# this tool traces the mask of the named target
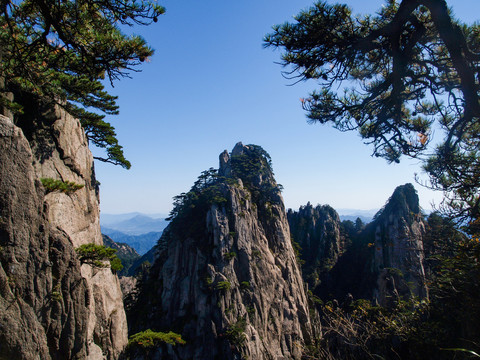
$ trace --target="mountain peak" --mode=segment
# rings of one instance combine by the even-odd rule
[[[407,184],[399,186],[396,188],[384,207],[375,215],[375,219],[378,219],[382,217],[387,217],[392,214],[396,214],[402,216],[406,219],[410,219],[411,220],[421,214],[421,211],[419,203],[419,198],[415,188],[411,183],[407,183]]]
[[[259,146],[238,143],[230,154],[225,151],[221,154],[219,176],[214,169],[203,172],[190,191],[177,196],[171,222],[159,242],[155,261],[142,282],[141,292],[129,315],[132,329],[139,331],[155,327],[163,331],[181,332],[182,337],[191,340],[181,347],[174,359],[199,358],[205,359],[274,358],[301,359],[301,346],[311,343],[313,336],[305,288],[291,243],[289,228],[282,199],[272,174],[269,155]],[[154,352],[159,358],[167,353],[159,346]],[[143,309],[152,309],[145,317]]]

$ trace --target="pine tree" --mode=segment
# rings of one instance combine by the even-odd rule
[[[356,130],[367,143],[373,145],[373,154],[385,158],[391,162],[398,162],[402,155],[413,157],[425,156],[425,169],[430,178],[432,188],[444,191],[447,196],[447,205],[457,215],[475,219],[480,216],[480,101],[480,26],[476,24],[468,26],[454,19],[445,0],[389,0],[377,15],[354,16],[348,6],[340,4],[330,5],[322,1],[295,17],[295,22],[275,26],[272,34],[266,36],[265,45],[283,49],[283,65],[288,68],[287,74],[299,81],[313,79],[319,82],[321,89],[310,94],[302,103],[310,122],[329,123],[342,131]],[[433,136],[433,130],[444,138],[437,141],[434,148],[427,148]]]
[[[90,141],[95,145],[106,149],[107,157],[100,160],[120,165],[128,169],[131,165],[124,157],[122,148],[118,143],[114,129],[104,118],[106,114],[118,114],[116,98],[104,90],[102,80],[107,79],[112,82],[128,75],[142,62],[154,53],[147,45],[144,39],[138,36],[127,36],[120,30],[120,26],[147,25],[158,20],[158,16],[164,13],[164,8],[150,1],[84,0],[26,0],[19,2],[8,0],[0,0],[0,96],[0,108],[20,115],[24,109],[21,100],[27,95],[44,104],[59,105],[72,115],[79,118]]]

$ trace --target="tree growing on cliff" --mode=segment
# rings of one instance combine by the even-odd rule
[[[97,146],[106,148],[107,156],[99,159],[129,168],[130,164],[125,158],[121,147],[118,143],[114,129],[97,111],[107,114],[118,114],[116,98],[105,91],[102,82],[106,77],[111,82],[129,75],[142,62],[154,53],[140,36],[127,36],[120,30],[120,26],[145,25],[158,20],[158,16],[164,12],[164,8],[151,1],[119,0],[67,0],[63,1],[35,0],[12,1],[1,0],[0,7],[0,106],[16,113],[21,113],[23,105],[21,100],[24,95],[30,96],[40,102],[48,104],[58,104],[75,117],[79,118],[90,141]],[[7,94],[13,94],[13,98]]]
[[[288,76],[299,80],[316,79],[322,88],[301,101],[310,122],[329,123],[342,131],[356,130],[367,143],[373,145],[373,155],[386,158],[390,162],[398,162],[402,155],[417,157],[424,155],[424,167],[429,176],[433,188],[444,191],[447,196],[447,203],[457,215],[475,218],[479,217],[480,163],[479,159],[480,137],[480,106],[479,102],[480,78],[480,24],[468,26],[454,19],[445,0],[389,0],[377,15],[354,16],[346,5],[330,5],[325,2],[320,2],[295,17],[295,22],[273,27],[273,32],[265,37],[265,45],[284,49],[282,59]],[[443,137],[432,150],[426,146],[431,142],[434,127],[436,133],[442,133]]]

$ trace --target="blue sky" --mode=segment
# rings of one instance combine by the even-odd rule
[[[260,145],[271,155],[277,181],[284,186],[283,195],[286,207],[296,209],[309,201],[314,204],[329,204],[335,208],[373,209],[382,207],[396,186],[414,181],[414,173],[421,173],[419,162],[406,159],[399,165],[387,164],[385,160],[371,157],[371,149],[354,133],[342,133],[327,126],[308,124],[300,102],[317,85],[313,82],[294,84],[281,76],[280,51],[262,48],[262,37],[271,31],[273,25],[292,20],[292,16],[312,5],[313,1],[299,0],[224,1],[216,0],[159,0],[168,10],[153,26],[133,28],[133,32],[142,35],[155,51],[155,55],[141,67],[142,73],[132,73],[132,79],[124,79],[115,83],[111,93],[119,96],[120,115],[107,118],[115,127],[121,144],[133,167],[127,171],[117,166],[96,162],[96,175],[101,184],[101,209],[103,213],[143,212],[168,214],[172,206],[172,197],[190,189],[200,172],[211,167],[218,168],[218,155],[225,149],[230,151],[237,142]],[[456,16],[469,24],[480,17],[480,2],[476,0],[448,0]],[[379,0],[344,0],[357,13],[374,13],[384,3]],[[417,185],[422,207],[429,210],[432,201],[439,202],[441,196]]]

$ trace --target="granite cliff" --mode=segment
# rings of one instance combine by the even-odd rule
[[[168,345],[158,346],[147,354],[139,350],[131,353],[132,358],[157,359],[165,357],[173,359],[300,359],[305,345],[311,343],[314,338],[304,286],[291,241],[283,201],[271,170],[269,156],[260,147],[238,143],[230,154],[226,151],[221,154],[218,173],[212,169],[202,174],[190,191],[177,197],[172,220],[157,245],[155,262],[143,280],[137,303],[130,312],[129,325],[133,334],[150,328],[156,331],[174,331],[181,334],[187,344],[174,347]]]
[[[294,241],[300,245],[301,258],[304,262],[303,273],[315,295],[323,299],[336,299],[342,302],[350,293],[355,298],[369,299],[383,306],[391,306],[400,298],[407,298],[415,296],[421,299],[429,296],[425,283],[425,276],[423,243],[425,236],[425,222],[420,210],[419,200],[413,185],[407,184],[396,188],[394,192],[382,210],[378,212],[373,221],[364,228],[356,226],[351,222],[341,222],[335,210],[328,206],[313,206],[309,204],[300,208],[298,212],[289,210],[288,217]]]
[[[127,343],[127,331],[126,320],[118,278],[108,267],[96,267],[81,262],[75,249],[84,244],[92,243],[102,245],[99,221],[98,189],[93,168],[93,161],[83,129],[78,121],[60,109],[38,104],[26,105],[24,115],[15,118],[15,126],[11,118],[0,116],[0,164],[1,168],[0,191],[0,305],[2,315],[0,319],[0,358],[23,359],[116,359]]]
[[[339,215],[333,208],[328,205],[318,205],[314,207],[309,203],[296,211],[288,210],[287,216],[293,241],[297,243],[301,250],[300,258],[304,261],[302,268],[304,277],[311,289],[315,288],[321,281],[321,277],[325,275],[336,263],[339,257],[345,250],[345,240],[341,235],[341,225]]]
[[[377,275],[377,287],[373,295],[382,306],[387,306],[398,297],[413,296],[420,298],[427,298],[428,294],[425,277],[423,240],[425,236],[425,222],[420,210],[418,195],[412,184],[406,184],[396,188],[390,199],[382,210],[377,214],[370,231],[374,230],[374,239],[373,243],[374,253],[373,270]]]

